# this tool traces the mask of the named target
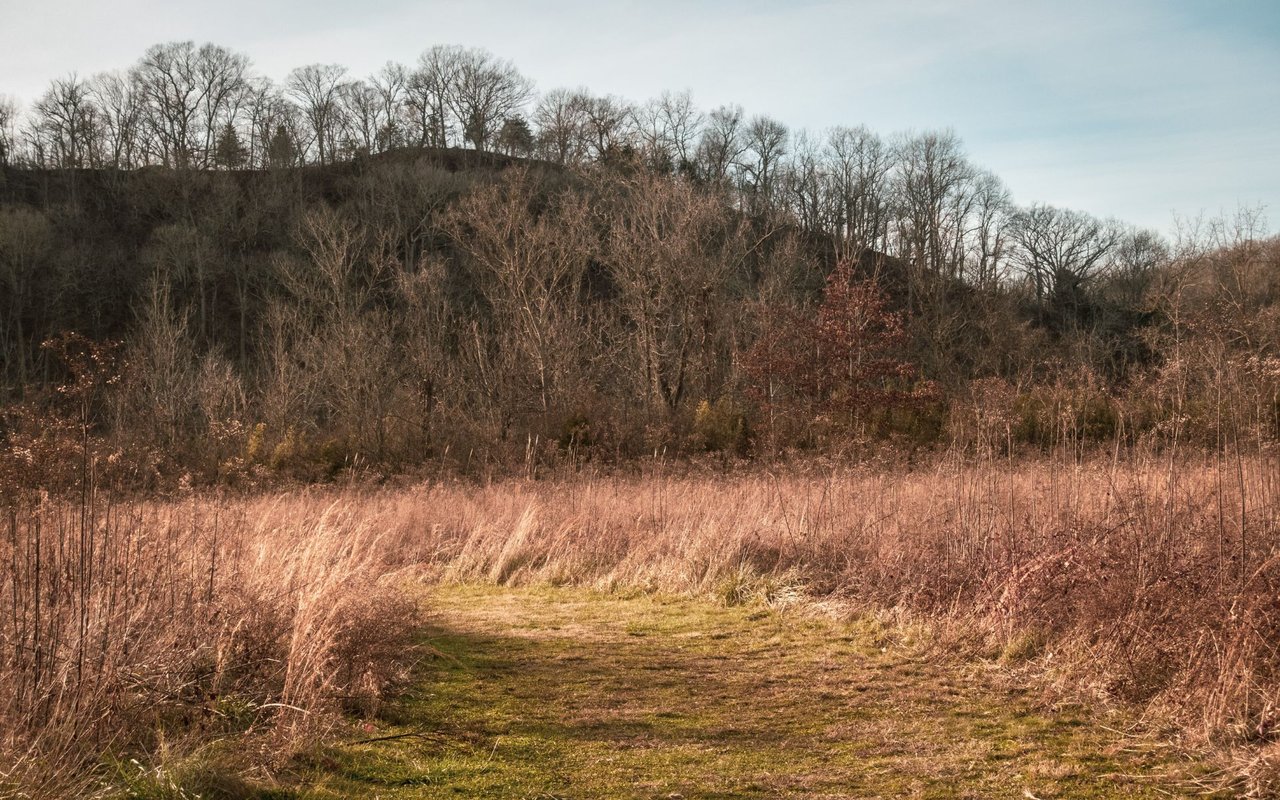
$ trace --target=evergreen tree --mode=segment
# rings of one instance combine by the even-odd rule
[[[296,158],[296,150],[293,138],[283,124],[279,125],[269,143],[267,154],[268,165],[272,167],[284,167],[293,165]]]
[[[527,122],[522,117],[516,116],[506,119],[498,135],[498,149],[505,154],[515,156],[527,156],[532,153],[534,146],[534,136]]]
[[[231,170],[240,168],[246,163],[247,153],[234,126],[229,122],[224,125],[215,144],[214,157],[215,165],[221,168]]]

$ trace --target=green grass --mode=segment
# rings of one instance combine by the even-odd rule
[[[602,594],[573,589],[522,589],[448,586],[435,589],[429,601],[435,617],[425,636],[434,653],[422,665],[414,687],[348,740],[401,737],[329,746],[296,765],[296,798],[501,798],[1040,797],[1159,797],[1193,793],[1192,768],[1164,747],[1114,733],[1078,709],[1049,710],[1021,691],[1000,688],[991,666],[946,659],[897,642],[875,623],[843,624],[777,613],[755,605],[728,607],[698,600]]]

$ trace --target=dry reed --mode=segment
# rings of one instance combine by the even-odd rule
[[[117,504],[106,498],[9,508],[5,518],[0,583],[0,793],[49,798],[93,793],[111,761],[193,751],[212,741],[233,739],[256,753],[243,759],[247,766],[280,761],[326,730],[341,709],[366,709],[404,666],[415,617],[412,601],[402,590],[402,565],[377,518],[378,501],[302,493],[248,500],[187,499],[169,502]]]
[[[1246,757],[1256,784],[1267,784],[1280,748],[1280,646],[1280,548],[1277,544],[1277,461],[1270,455],[1189,458],[1169,453],[1021,462],[942,460],[925,469],[840,470],[723,476],[612,478],[559,482],[502,483],[480,489],[426,488],[401,499],[441,580],[565,583],[716,595],[731,602],[752,596],[786,601],[800,594],[848,609],[892,612],[933,624],[993,656],[1015,658],[1079,697],[1126,703],[1191,747]]]
[[[1189,458],[1161,455],[1009,462],[945,459],[914,469],[795,468],[730,475],[581,476],[553,481],[505,481],[482,486],[458,482],[379,490],[327,489],[243,499],[198,499],[117,506],[105,500],[11,511],[4,523],[0,664],[5,781],[29,788],[65,786],[104,753],[156,748],[157,730],[186,731],[196,739],[235,735],[257,743],[266,757],[283,758],[319,734],[342,706],[369,706],[401,665],[413,616],[401,588],[408,568],[436,581],[569,584],[783,601],[806,597],[845,609],[891,613],[929,622],[993,657],[1015,658],[1078,694],[1130,703],[1192,746],[1246,755],[1258,787],[1266,785],[1280,734],[1280,558],[1275,458],[1270,455]]]

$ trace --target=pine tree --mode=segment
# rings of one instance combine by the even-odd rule
[[[518,156],[527,156],[532,152],[534,144],[534,136],[528,124],[522,117],[517,116],[506,119],[499,132],[497,142],[499,150],[507,155]]]
[[[246,151],[234,126],[229,122],[224,126],[217,139],[214,152],[214,164],[221,168],[231,170],[238,169],[244,165],[247,155]]]
[[[268,145],[267,158],[270,167],[285,167],[294,165],[296,153],[293,139],[284,125],[279,125],[271,139]]]

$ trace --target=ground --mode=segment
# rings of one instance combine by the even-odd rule
[[[728,606],[713,601],[574,589],[447,586],[431,590],[423,660],[408,691],[339,743],[308,758],[295,771],[294,798],[568,798],[1160,797],[1196,794],[1193,768],[1169,748],[1113,729],[1117,720],[1020,690],[993,664],[941,654],[871,620],[843,621],[755,604]]]

